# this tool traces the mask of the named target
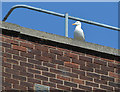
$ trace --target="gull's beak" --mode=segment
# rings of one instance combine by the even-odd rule
[[[74,22],[72,25],[76,25]]]

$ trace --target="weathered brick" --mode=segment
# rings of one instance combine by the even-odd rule
[[[85,61],[74,59],[73,58],[72,62],[80,65],[81,66],[85,66]]]
[[[7,62],[2,62],[2,66],[9,68],[11,68],[11,64]]]
[[[100,79],[100,75],[99,74],[91,73],[87,72],[87,76],[98,79]]]
[[[76,78],[72,78],[72,82],[80,84],[84,84],[84,81]]]
[[[19,81],[17,80],[12,79],[8,78],[10,79],[6,78],[5,77],[5,82],[11,83],[14,84],[19,84]]]
[[[2,86],[12,88],[12,84],[7,82],[2,82]]]
[[[50,53],[57,54],[57,55],[61,55],[62,57],[63,53],[63,52],[59,50],[51,49],[50,48]]]
[[[50,78],[50,82],[51,82],[59,84],[63,84],[63,82],[64,81],[60,80],[54,78]]]
[[[105,80],[114,82],[114,78],[107,76],[102,75],[101,78],[101,80]]]
[[[26,47],[21,46],[13,45],[13,49],[21,51],[25,51],[26,52],[27,51]]]
[[[20,81],[20,85],[22,86],[29,87],[33,87],[34,84],[32,83]]]
[[[72,72],[77,74],[85,76],[85,71],[74,69],[72,69]]]
[[[6,43],[2,43],[2,46],[7,48],[11,48],[11,44]]]
[[[86,65],[88,67],[92,67],[98,69],[100,69],[100,65],[98,64],[87,62]]]
[[[44,71],[48,71],[48,67],[46,67],[39,65],[35,65],[35,69],[43,70]]]
[[[110,82],[109,83],[110,87],[111,86],[120,88],[120,83]]]
[[[25,67],[34,68],[34,65],[29,63],[24,62],[20,62],[20,65]]]
[[[47,62],[43,62],[43,65],[49,67],[56,68],[56,64],[51,63]]]
[[[55,60],[54,59],[51,63],[62,65],[64,65],[64,61]]]
[[[93,92],[108,92],[106,90],[97,88],[93,88]]]
[[[107,84],[107,80],[106,80],[94,79],[95,84],[96,83],[103,84]]]
[[[29,43],[21,42],[20,41],[20,46],[21,46],[29,48],[33,48],[34,45]]]
[[[24,71],[22,72],[26,71],[26,67],[15,65],[13,65],[13,69],[21,71]]]
[[[66,61],[64,62],[69,61],[70,61],[70,58],[68,57],[63,56],[59,55],[57,55],[57,59],[62,61]]]
[[[48,47],[44,46],[37,45],[36,44],[35,49],[42,51],[44,51],[48,52]]]
[[[85,76],[80,75],[80,79],[86,80],[93,81],[93,78]]]
[[[70,91],[70,87],[68,87],[64,85],[63,87],[63,85],[59,85],[58,83],[57,88],[64,90]]]
[[[2,72],[2,76],[5,77],[11,78],[11,74],[4,72]]]
[[[18,66],[18,61],[11,59],[6,59],[6,62],[14,64],[17,64]]]
[[[58,74],[62,74],[62,71],[61,70],[57,70],[53,68],[50,68],[50,72],[52,72]]]
[[[70,73],[71,69],[69,67],[61,66],[63,65],[58,65],[58,69],[65,71],[69,71]]]
[[[99,85],[95,83],[86,81],[86,85],[94,87],[99,87]]]
[[[89,91],[92,91],[92,87],[85,86],[83,85],[79,85],[79,88],[82,89]]]
[[[85,90],[74,88],[72,88],[72,92],[87,92]]]
[[[13,87],[14,89],[23,90],[27,90],[27,87],[25,87],[21,85],[16,84],[14,85],[13,83]]]
[[[78,59],[78,54],[65,52],[64,55],[65,56],[70,57],[68,58]]]
[[[36,55],[35,59],[38,60],[47,62],[51,62],[53,60],[51,58],[42,56]]]
[[[5,39],[5,42],[18,45],[18,41],[16,41],[12,39]]]
[[[55,74],[53,74],[49,72],[43,72],[42,70],[42,75],[50,77],[54,77],[55,79]]]
[[[13,49],[9,49],[5,48],[5,52],[12,54],[19,55],[19,51]]]
[[[101,66],[101,70],[104,70],[114,72],[114,68],[112,67]]]
[[[33,69],[28,68],[28,72],[33,73],[41,74],[41,71]]]
[[[16,70],[8,68],[5,68],[5,72],[12,74],[19,75],[20,72]]]
[[[108,66],[111,67],[117,68],[120,67],[119,65],[114,63],[108,62]]]
[[[14,55],[13,54],[13,59],[14,59],[22,61],[27,61],[27,58]]]
[[[93,63],[92,62],[92,58],[87,57],[83,56],[79,56],[79,60],[89,62]]]
[[[74,63],[68,62],[64,62],[64,65],[71,68],[78,68],[79,66],[79,65]]]
[[[30,78],[28,78],[28,82],[34,83],[41,84],[41,80]]]
[[[56,88],[56,84],[55,83],[47,82],[43,81],[43,85],[44,85]]]
[[[61,75],[57,75],[57,79],[63,80],[70,81],[70,77],[63,76]]]
[[[52,54],[54,53],[42,52],[42,56],[51,58],[52,59],[56,59],[56,55]]]
[[[64,85],[72,87],[77,87],[77,84],[70,82],[64,81]]]
[[[12,55],[8,53],[2,53],[2,56],[8,58],[12,58]]]
[[[28,48],[28,53],[34,54],[37,55],[41,55],[39,56],[43,55],[40,53],[43,52],[36,49],[32,49]]]
[[[120,75],[116,74],[118,73],[109,72],[109,76],[112,77],[119,78]]]
[[[80,69],[83,70],[93,72],[93,68],[84,66],[80,66]]]
[[[107,64],[107,62],[100,60],[95,59],[94,62],[96,64],[98,64],[106,66]]]
[[[113,91],[113,87],[108,86],[104,85],[100,85],[100,88],[107,89],[105,90]]]
[[[37,60],[29,59],[28,58],[28,62],[34,64],[41,65],[42,62]]]
[[[95,69],[95,72],[101,74],[108,75],[108,72],[104,70],[103,72],[103,70]]]
[[[18,75],[13,75],[13,78],[17,80],[26,81],[26,77]]]
[[[48,81],[48,77],[47,77],[40,75],[35,75],[35,78],[38,79]]]
[[[29,73],[24,71],[20,71],[20,75],[28,77],[33,78],[33,73]]]
[[[20,52],[20,54],[22,57],[33,58],[34,58],[34,55],[30,53]]]

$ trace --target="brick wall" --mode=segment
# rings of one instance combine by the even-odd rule
[[[118,92],[120,91],[119,87],[120,77],[120,67],[118,66],[120,63],[118,57],[113,55],[109,55],[104,53],[87,50],[80,48],[65,45],[65,44],[56,43],[51,41],[47,41],[42,39],[38,39],[34,37],[31,37],[7,30],[3,30],[3,32],[0,36],[2,39],[2,69],[2,82],[2,86],[3,90],[34,90],[34,85],[36,84],[34,83],[43,85],[50,86],[50,90],[54,91],[59,90],[65,90],[69,91],[71,90],[83,92],[85,91],[89,91],[89,92],[93,90],[96,92],[100,92],[113,91]]]

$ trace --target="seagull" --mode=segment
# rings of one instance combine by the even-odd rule
[[[76,27],[74,31],[74,39],[79,40],[85,41],[84,33],[82,29],[81,28],[81,22],[80,21],[77,21],[71,25],[76,25]]]

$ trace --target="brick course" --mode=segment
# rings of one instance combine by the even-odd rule
[[[82,92],[94,90],[93,92],[97,92],[112,91],[116,90],[116,92],[120,91],[119,90],[120,82],[119,77],[120,79],[119,69],[120,71],[120,66],[118,65],[119,61],[118,60],[117,61],[115,55],[114,57],[113,55],[114,59],[105,58],[101,56],[98,56],[95,52],[91,53],[92,54],[86,52],[73,50],[61,46],[60,45],[56,46],[47,43],[40,39],[38,43],[36,40],[33,40],[33,37],[29,37],[29,40],[27,40],[27,36],[23,36],[23,38],[16,34],[16,36],[10,35],[4,32],[2,36],[0,35],[2,38],[2,47],[3,53],[2,55],[3,59],[2,66],[3,68],[2,73],[3,81],[3,85],[2,85],[4,90],[26,90],[31,89],[29,90],[34,90],[34,85],[35,83],[43,85],[50,86],[52,90],[66,90],[71,91],[69,90],[74,90]]]

